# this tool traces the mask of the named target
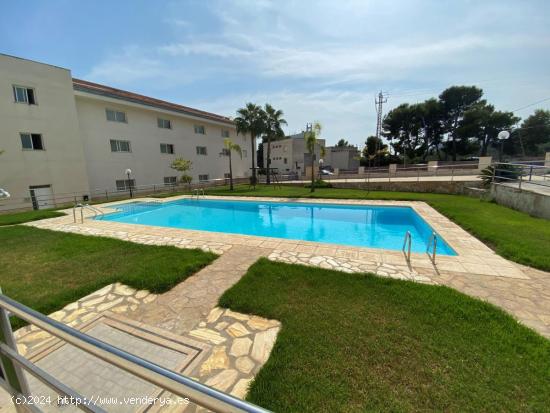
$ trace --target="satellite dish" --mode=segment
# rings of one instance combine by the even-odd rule
[[[497,136],[500,141],[505,140],[509,138],[510,137],[510,133],[508,131],[504,130],[500,132],[499,132],[498,136]]]

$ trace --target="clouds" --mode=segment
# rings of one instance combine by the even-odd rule
[[[161,20],[163,34],[150,44],[109,51],[84,77],[108,83],[230,115],[246,101],[269,102],[284,109],[290,132],[301,130],[306,121],[321,120],[330,141],[345,137],[357,144],[374,131],[373,95],[379,90],[400,91],[390,96],[390,106],[434,95],[450,84],[481,84],[497,106],[518,100],[528,101],[547,97],[539,95],[550,88],[550,79],[544,68],[550,64],[550,31],[543,17],[550,7],[540,0],[518,5],[516,1],[446,2],[428,0],[384,2],[365,0],[336,2],[321,0],[315,2],[295,1],[244,0],[220,1],[201,3],[169,3],[170,18]],[[536,87],[522,87],[503,81],[509,78],[532,81]]]

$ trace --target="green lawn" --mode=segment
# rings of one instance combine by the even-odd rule
[[[221,297],[220,305],[242,312],[280,320],[282,327],[270,358],[255,379],[248,396],[249,401],[278,412],[444,411],[448,412],[479,411],[548,411],[550,404],[550,342],[518,323],[511,317],[495,307],[457,292],[449,288],[381,278],[370,275],[350,275],[329,270],[271,262],[263,258],[252,266],[244,277]]]
[[[22,226],[0,228],[0,285],[5,294],[43,313],[48,314],[106,285],[117,281],[139,289],[145,289],[157,293],[166,291],[215,259],[216,255],[198,250],[190,250],[164,246],[149,246],[107,238],[64,233]]]
[[[425,201],[433,207],[487,244],[499,254],[513,261],[535,267],[543,270],[550,271],[550,255],[548,251],[550,244],[550,221],[532,217],[524,213],[493,203],[466,196],[425,193],[393,192],[374,191],[368,192],[363,190],[351,189],[319,188],[313,194],[306,188],[295,186],[284,186],[280,188],[264,185],[258,186],[256,190],[250,189],[248,185],[238,185],[233,192],[226,187],[210,188],[206,192],[211,195],[266,196],[304,198],[355,199],[371,199]]]
[[[19,224],[21,223],[43,219],[56,217],[64,215],[64,213],[54,210],[34,210],[30,211],[26,211],[16,213],[0,214],[0,226]]]

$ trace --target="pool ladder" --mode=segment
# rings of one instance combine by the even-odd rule
[[[78,223],[77,222],[76,208],[80,208],[80,223],[83,223],[84,218],[83,214],[83,210],[86,209],[92,211],[94,214],[94,218],[96,218],[99,216],[103,217],[104,213],[101,209],[92,206],[88,204],[86,204],[78,203],[73,206],[73,219],[74,223]]]
[[[204,198],[205,194],[206,196],[204,188],[194,188],[192,192],[193,197],[196,197],[198,200],[201,195],[202,195]]]
[[[412,242],[412,237],[410,231],[407,231],[405,234],[402,250],[406,257],[407,261],[410,261],[411,248]]]
[[[432,234],[429,240],[428,241],[426,252],[435,265],[437,246],[437,234],[433,231]],[[433,244],[433,250],[431,254],[430,253],[430,246],[431,248]]]
[[[437,250],[437,234],[434,232],[432,232],[427,244],[426,252],[432,261],[435,265]],[[412,241],[412,236],[409,230],[405,234],[402,250],[408,262],[410,260]],[[430,248],[432,250],[430,253]]]

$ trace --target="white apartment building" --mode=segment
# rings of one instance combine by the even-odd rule
[[[33,207],[38,208],[52,207],[65,202],[72,197],[94,197],[105,192],[124,191],[130,186],[169,185],[179,178],[180,173],[169,167],[178,156],[192,161],[192,168],[188,173],[195,182],[224,178],[228,171],[228,159],[223,154],[223,139],[229,137],[243,148],[243,157],[233,156],[233,177],[247,177],[250,169],[249,136],[237,135],[234,123],[227,117],[82,80],[72,78],[70,70],[15,57],[0,54],[0,152],[0,187],[12,194],[10,199],[0,199],[0,209]],[[129,181],[126,173],[127,168],[132,171]]]

